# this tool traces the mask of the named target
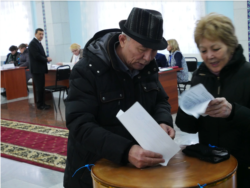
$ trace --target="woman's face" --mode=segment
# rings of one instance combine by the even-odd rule
[[[199,44],[199,48],[201,56],[205,64],[212,73],[216,75],[219,75],[220,72],[223,68],[229,61],[231,57],[231,56],[229,53],[228,47],[221,41],[220,40],[212,41],[209,40],[205,38],[204,38],[200,40]]]
[[[172,49],[172,48],[170,44],[168,43],[167,49],[170,53]]]
[[[19,50],[21,54],[24,52],[25,48],[20,48]]]
[[[73,52],[72,53],[75,55],[79,55],[80,51],[80,49],[75,49],[71,51]]]

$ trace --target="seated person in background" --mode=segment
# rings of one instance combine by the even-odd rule
[[[237,179],[237,188],[244,188],[249,187],[250,183],[250,108],[250,63],[246,62],[243,52],[242,46],[238,44],[238,40],[235,34],[235,29],[230,19],[222,15],[211,13],[197,22],[194,34],[195,41],[200,52],[203,62],[197,70],[193,74],[191,82],[191,87],[201,83],[205,86],[209,93],[213,95],[215,99],[210,102],[205,113],[207,116],[200,116],[198,119],[185,113],[179,108],[177,113],[176,124],[181,130],[190,133],[199,133],[199,142],[206,145],[210,144],[214,146],[225,148],[238,160]]]
[[[185,59],[180,51],[179,46],[176,40],[175,39],[171,39],[167,41],[168,43],[167,50],[168,50],[170,54],[168,59],[169,65],[170,67],[177,66],[180,68],[183,68],[183,70],[177,72],[177,80],[179,83],[183,82],[187,82],[188,80],[188,69],[187,64],[185,60]]]
[[[70,47],[70,49],[73,54],[72,59],[71,57],[70,63],[73,63],[74,66],[81,58],[82,60],[83,54],[83,49],[79,49],[82,47],[78,44],[77,43],[73,43]],[[65,63],[59,62],[58,61],[57,65],[62,65]]]
[[[20,44],[18,48],[21,54],[20,55],[19,61],[18,64],[19,67],[26,67],[26,69],[29,69],[29,57],[28,50],[27,46],[29,45],[23,43],[21,44]]]
[[[10,45],[9,51],[11,51],[11,53],[7,54],[7,57],[4,63],[5,64],[14,64],[14,66],[17,66],[18,65],[20,53],[16,51],[18,51],[18,50],[17,46],[12,45],[11,47]],[[6,92],[5,88],[2,88],[1,96],[2,94],[2,96],[6,96]]]
[[[21,54],[20,56],[20,60],[18,64],[19,67],[27,67],[24,69],[29,69],[29,62],[30,64],[29,58],[28,45],[29,44],[25,44],[23,43],[18,46],[20,47],[18,47]],[[32,76],[29,70],[27,70],[25,71],[26,75],[26,82],[28,82],[31,77],[32,79]]]
[[[11,64],[13,63],[16,67],[18,64],[20,53],[16,51],[18,51],[18,50],[17,46],[12,45],[11,47],[10,45],[9,51],[10,51],[12,52],[8,54],[5,62],[3,63],[6,64]]]
[[[163,54],[157,53],[155,57],[155,59],[157,63],[158,67],[164,68],[162,67],[168,67],[168,63],[165,55]]]

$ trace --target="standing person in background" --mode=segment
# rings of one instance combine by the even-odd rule
[[[36,100],[37,109],[44,110],[50,109],[50,105],[46,105],[45,102],[44,96],[45,80],[45,73],[48,73],[47,62],[53,61],[52,60],[51,58],[46,56],[45,53],[44,49],[41,43],[41,41],[43,38],[44,33],[43,29],[39,28],[35,30],[35,38],[30,42],[29,47],[30,68],[30,70],[32,75],[34,84],[35,84]]]
[[[74,65],[80,60],[82,59],[83,55],[83,49],[81,49],[81,46],[79,44],[75,43],[73,43],[70,47],[70,49],[73,54],[71,59],[70,62],[71,63]],[[58,65],[63,65],[65,64],[60,62],[58,63],[56,64]]]
[[[185,59],[180,51],[179,45],[175,39],[171,39],[166,42],[168,42],[168,46],[167,49],[170,53],[168,61],[170,67],[177,66],[180,68],[183,68],[183,70],[177,72],[177,80],[179,83],[183,82],[187,82],[188,80],[188,69],[187,64],[185,60]]]
[[[5,64],[9,64],[13,63],[16,67],[18,65],[20,53],[16,51],[18,51],[18,50],[17,46],[12,45],[11,47],[10,45],[9,51],[10,51],[12,52],[8,54],[5,62],[3,63]]]

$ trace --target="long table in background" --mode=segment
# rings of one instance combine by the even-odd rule
[[[177,112],[178,108],[178,100],[177,81],[177,71],[183,70],[181,69],[183,68],[179,68],[177,69],[169,70],[167,71],[159,72],[159,79],[165,91],[169,97],[169,102],[171,106],[171,112],[172,114]],[[48,74],[45,74],[45,86],[48,86],[55,85],[56,75],[56,70],[54,69],[50,69],[49,71],[48,69]],[[58,85],[63,85],[69,87],[69,80],[66,80],[62,81],[58,81]],[[33,85],[34,99],[36,102],[36,96],[34,83]]]
[[[18,98],[22,97],[26,97],[28,96],[26,79],[25,68],[26,67],[14,67],[16,68],[2,69],[1,70],[1,87],[4,88],[5,88],[7,100],[15,99]]]

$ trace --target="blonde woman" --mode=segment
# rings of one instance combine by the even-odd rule
[[[74,44],[71,44],[70,49],[73,54],[71,59],[70,62],[70,63],[74,65],[81,59],[82,59],[83,55],[83,49],[80,48],[82,47],[78,44],[76,43],[72,43]],[[70,64],[68,63],[63,63],[59,62],[59,63],[56,64],[59,65]]]
[[[193,74],[191,85],[192,86],[202,83],[215,99],[210,102],[205,113],[207,116],[201,116],[197,119],[187,114],[180,109],[178,111],[176,120],[176,124],[182,131],[190,133],[199,133],[199,142],[206,145],[210,144],[214,146],[225,148],[238,160],[237,179],[237,188],[244,188],[249,187],[250,183],[250,64],[246,60],[243,54],[243,50],[242,45],[238,44],[238,40],[235,34],[235,29],[230,19],[225,16],[213,13],[206,16],[197,22],[194,35],[195,41],[200,52],[203,62]]]
[[[185,60],[185,59],[180,51],[178,43],[175,39],[171,39],[167,41],[168,44],[167,49],[170,53],[168,60],[169,64],[169,67],[178,66],[179,68],[183,68],[183,70],[177,72],[177,79],[178,83],[188,82],[188,69],[187,64]]]

